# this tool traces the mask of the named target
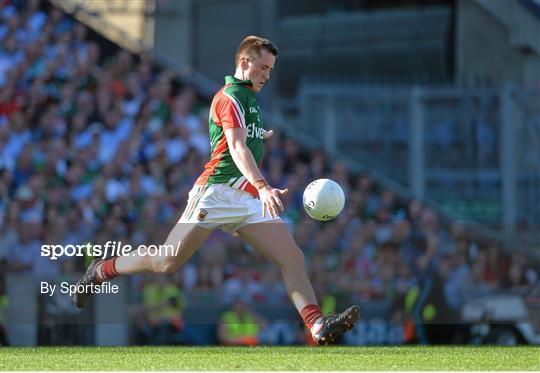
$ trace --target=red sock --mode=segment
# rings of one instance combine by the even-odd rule
[[[311,329],[316,321],[323,316],[322,312],[319,306],[315,304],[309,304],[303,308],[301,312],[301,316],[304,322],[309,329]]]
[[[113,279],[119,275],[115,267],[115,262],[118,257],[114,257],[101,263],[100,267],[99,277],[101,277],[101,281],[107,281]]]

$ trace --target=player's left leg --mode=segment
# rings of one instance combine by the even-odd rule
[[[264,256],[276,263],[280,267],[285,287],[289,296],[308,327],[311,331],[314,339],[320,344],[331,343],[341,334],[353,327],[359,316],[359,306],[352,306],[340,314],[329,316],[323,316],[315,297],[314,292],[306,271],[303,253],[296,244],[290,232],[281,220],[251,224],[237,230],[238,235]]]

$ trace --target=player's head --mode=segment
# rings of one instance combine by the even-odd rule
[[[270,40],[256,36],[247,36],[240,44],[235,56],[236,72],[235,76],[245,79],[251,80],[254,92],[259,92],[267,81],[270,79],[270,74],[274,66],[278,51]]]

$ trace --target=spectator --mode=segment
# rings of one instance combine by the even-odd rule
[[[218,342],[223,345],[242,346],[253,346],[259,344],[259,336],[266,323],[264,319],[253,311],[249,309],[246,303],[241,299],[236,299],[233,303],[230,309],[222,314],[218,328]]]
[[[538,280],[538,273],[532,268],[528,267],[525,257],[518,253],[514,253],[511,258],[508,273],[508,278],[505,283],[506,287],[519,294],[525,295],[534,288],[534,284],[536,284]]]
[[[181,336],[184,329],[184,323],[182,316],[184,310],[187,304],[185,297],[175,283],[165,276],[158,276],[152,281],[145,284],[142,290],[143,294],[143,299],[149,331],[147,337],[152,344],[175,344],[182,341]]]
[[[237,269],[235,274],[223,282],[221,294],[223,303],[230,304],[236,299],[241,299],[246,302],[250,302],[255,299],[263,295],[263,287],[254,277],[251,269],[241,264]]]

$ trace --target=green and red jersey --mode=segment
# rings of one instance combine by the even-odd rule
[[[227,184],[236,189],[244,190],[258,197],[258,193],[256,189],[242,174],[234,162],[229,150],[224,131],[229,128],[246,128],[246,144],[251,152],[257,164],[260,165],[263,157],[263,136],[264,130],[260,110],[254,93],[250,88],[252,84],[250,80],[240,80],[230,76],[225,76],[225,86],[218,91],[212,101],[209,117],[209,128],[211,147],[211,160],[206,163],[204,171],[196,181],[195,185],[220,184]]]

